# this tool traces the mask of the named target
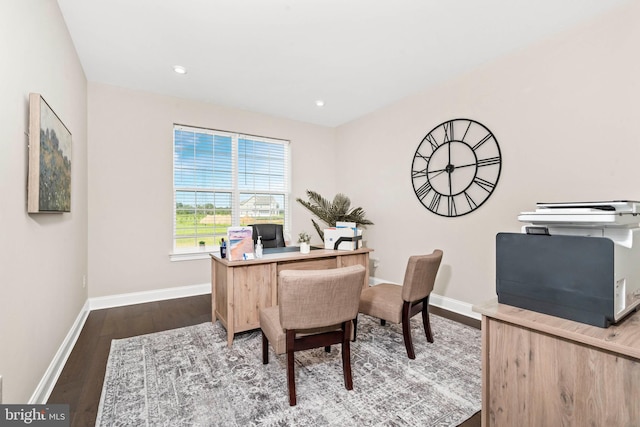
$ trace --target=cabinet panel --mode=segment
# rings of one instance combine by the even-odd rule
[[[363,289],[366,289],[369,285],[369,257],[368,252],[364,254],[352,254],[342,255],[338,257],[338,261],[337,266],[338,268],[350,266],[355,265],[360,265],[364,266],[366,271],[364,280],[363,285]]]
[[[234,288],[233,302],[234,308],[233,312],[235,329],[234,332],[240,332],[252,329],[259,328],[259,309],[265,307],[269,307],[273,305],[276,291],[273,286],[278,282],[273,279],[275,272],[275,264],[259,264],[243,267],[235,267],[233,274]]]
[[[485,377],[488,382],[488,413],[483,415],[483,425],[498,426],[510,425],[529,426],[583,426],[587,425],[618,426],[636,426],[640,421],[640,407],[637,398],[640,388],[640,362],[635,359],[505,322],[489,319],[488,344],[488,366],[490,370]]]
[[[227,315],[228,317],[227,308],[228,303],[227,286],[228,281],[227,277],[232,271],[222,264],[216,263],[212,263],[213,265],[212,271],[213,281],[212,292],[213,318],[214,322],[216,318],[220,319],[227,328]]]
[[[284,262],[278,263],[278,272],[285,270],[315,270],[332,269],[337,267],[337,261],[336,257],[326,258],[314,259],[298,261]]]

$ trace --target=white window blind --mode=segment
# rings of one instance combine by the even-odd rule
[[[248,225],[256,223],[279,223],[289,230],[289,196],[290,190],[289,141],[179,125],[174,125],[174,251],[196,251],[201,241],[208,247],[217,245],[229,226]]]

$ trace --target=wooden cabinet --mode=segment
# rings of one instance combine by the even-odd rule
[[[640,313],[636,312],[618,324],[605,329],[493,302],[473,307],[482,314],[483,403],[482,410],[482,426],[640,426]]]
[[[371,249],[364,248],[355,251],[313,250],[308,254],[302,254],[298,252],[288,252],[266,255],[261,259],[237,261],[230,262],[226,259],[222,259],[216,254],[211,254],[212,306],[212,321],[220,320],[227,330],[229,347],[236,333],[259,328],[259,308],[277,305],[277,276],[280,271],[290,269],[328,269],[359,264],[365,266],[366,272],[363,287],[368,286],[369,268],[369,253]]]

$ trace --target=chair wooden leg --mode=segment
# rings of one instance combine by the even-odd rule
[[[423,300],[422,315],[423,323],[427,340],[429,343],[433,343],[434,341],[429,318],[428,305],[429,297],[427,297]]]
[[[268,340],[266,336],[262,330],[262,354],[263,364],[268,364],[269,360],[268,349]]]
[[[295,331],[287,330],[286,342],[287,364],[287,379],[288,383],[289,395],[290,406],[296,406],[295,374],[294,369],[294,347]]]
[[[355,319],[353,319],[353,340],[351,341],[355,342],[356,340],[357,334],[357,330],[358,316],[357,314]]]
[[[331,349],[331,346],[325,346],[324,348],[326,353],[330,353]]]
[[[407,354],[410,359],[415,359],[415,355],[411,337],[410,318],[411,303],[404,301],[402,312],[402,323],[403,335]]]
[[[342,341],[342,358],[345,386],[347,390],[352,390],[353,386],[351,366],[350,349],[351,323],[352,322],[348,321],[343,323],[343,329],[344,333]]]

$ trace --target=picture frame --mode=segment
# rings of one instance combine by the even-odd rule
[[[29,93],[29,139],[28,188],[27,205],[28,213],[62,213],[71,211],[71,159],[72,137],[71,132],[39,93]]]
[[[253,235],[253,228],[249,226],[236,226],[227,228],[227,239],[229,243],[227,250],[227,257],[228,261],[236,261],[240,260],[253,259],[254,255],[254,247],[252,235]]]

